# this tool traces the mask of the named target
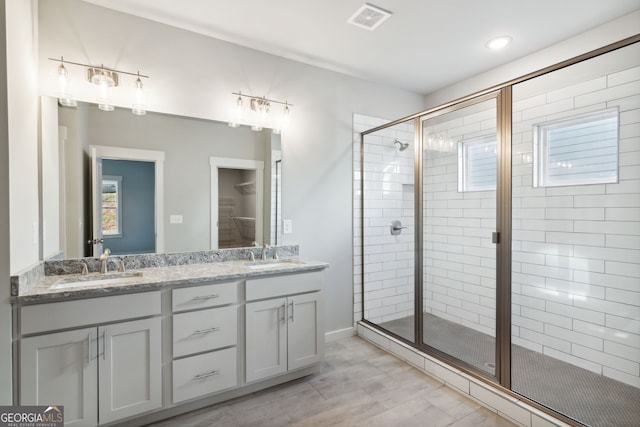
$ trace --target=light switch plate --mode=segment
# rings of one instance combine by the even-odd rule
[[[291,234],[293,233],[292,228],[292,220],[288,219],[284,219],[283,222],[283,234]]]
[[[183,216],[181,215],[170,215],[169,221],[170,219],[170,224],[182,224],[183,222]]]

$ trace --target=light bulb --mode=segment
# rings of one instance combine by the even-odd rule
[[[114,109],[111,98],[111,88],[107,82],[103,81],[98,85],[98,89],[99,93],[97,101],[98,101],[98,108],[103,111],[113,111]]]
[[[77,105],[76,100],[72,99],[70,95],[70,91],[71,83],[68,76],[68,72],[61,59],[60,65],[57,70],[58,78],[58,96],[60,104],[64,106],[71,107],[76,107]]]
[[[145,99],[144,98],[143,84],[140,77],[139,73],[138,71],[138,76],[135,82],[134,97],[134,101],[132,109],[132,113],[136,115],[145,115],[146,113]]]
[[[282,128],[287,128],[290,121],[290,118],[291,112],[287,101],[285,101],[285,107],[283,113]]]

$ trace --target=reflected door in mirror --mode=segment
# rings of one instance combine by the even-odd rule
[[[227,248],[252,246],[256,240],[256,170],[218,168],[218,248]]]

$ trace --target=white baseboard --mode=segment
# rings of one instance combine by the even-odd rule
[[[326,332],[325,335],[325,341],[326,343],[334,341],[352,336],[356,334],[355,330],[352,326],[348,328],[342,329],[334,331]]]

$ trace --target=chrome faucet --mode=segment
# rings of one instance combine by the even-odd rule
[[[255,261],[255,256],[252,250],[248,250],[247,253],[248,251],[248,256],[250,261]]]
[[[81,275],[88,275],[88,267],[86,262],[83,261],[80,263],[81,267]]]
[[[261,255],[261,259],[262,261],[266,261],[267,259],[267,254],[269,249],[269,245],[267,244],[265,244],[262,249]]]
[[[101,254],[99,258],[101,262],[100,273],[104,274],[108,272],[108,265],[107,267],[108,256],[110,255],[110,251],[108,248],[104,250],[103,254]]]

